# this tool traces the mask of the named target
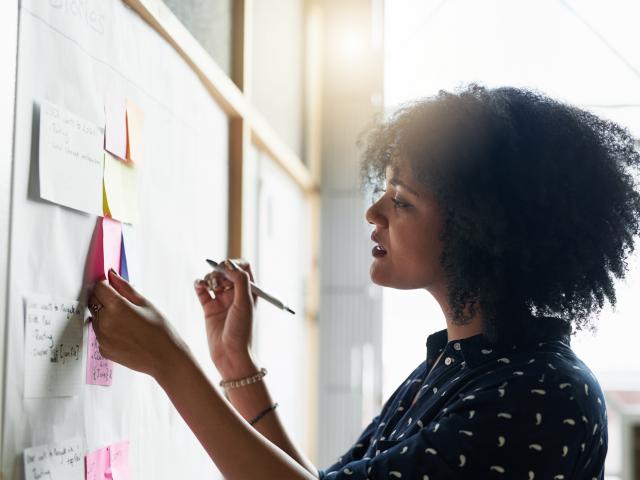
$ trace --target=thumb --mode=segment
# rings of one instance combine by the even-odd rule
[[[140,306],[144,305],[146,302],[145,298],[134,289],[129,282],[122,278],[112,267],[109,271],[109,283],[119,294],[134,304]]]

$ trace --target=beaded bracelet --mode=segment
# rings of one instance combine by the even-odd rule
[[[224,381],[220,381],[219,385],[224,388],[227,389],[235,388],[255,383],[259,381],[266,375],[267,371],[265,368],[261,368],[259,372],[251,376],[240,379],[234,380]]]
[[[277,401],[275,404],[269,407],[257,415],[254,419],[250,421],[250,425],[254,425],[254,424],[268,413],[271,411],[276,409],[278,405]]]

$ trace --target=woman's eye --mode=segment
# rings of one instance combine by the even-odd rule
[[[394,204],[394,208],[405,208],[410,206],[409,204],[402,202],[397,199],[393,197],[390,199],[392,200]]]

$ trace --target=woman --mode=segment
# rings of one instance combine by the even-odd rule
[[[255,298],[250,296],[251,267],[227,261],[228,279],[215,273],[194,285],[203,309],[212,360],[225,381],[251,378],[249,385],[225,388],[234,409],[213,388],[162,315],[114,271],[107,282],[96,283],[90,305],[96,305],[93,322],[103,355],[131,368],[148,373],[158,381],[226,478],[325,479],[573,478],[602,479],[607,448],[607,421],[603,394],[593,373],[570,349],[570,335],[591,324],[606,298],[615,304],[612,276],[622,278],[639,229],[640,195],[630,169],[640,165],[640,155],[630,134],[615,124],[530,91],[509,88],[487,89],[474,84],[455,94],[444,92],[405,106],[370,132],[362,166],[364,185],[387,183],[383,193],[366,212],[375,244],[370,274],[374,284],[403,289],[425,289],[440,303],[447,327],[427,337],[427,359],[402,383],[350,449],[330,468],[318,471],[288,439],[249,348]]]

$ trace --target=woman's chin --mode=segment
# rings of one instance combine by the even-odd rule
[[[370,275],[371,281],[375,284],[386,287],[390,287],[389,281],[390,279],[386,276],[378,264],[377,266],[378,260],[374,258],[374,262],[370,265]]]

